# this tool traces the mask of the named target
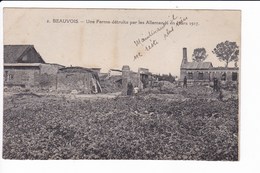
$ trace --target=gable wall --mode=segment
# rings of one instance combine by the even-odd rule
[[[40,55],[36,52],[37,51],[33,48],[29,49],[28,51],[24,52],[24,54],[18,59],[18,63],[45,63],[40,57]]]

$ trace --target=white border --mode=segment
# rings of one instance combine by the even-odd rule
[[[195,161],[20,161],[0,160],[0,173],[26,173],[61,172],[65,173],[78,172],[130,172],[132,173],[147,172],[151,173],[156,172],[180,172],[205,173],[203,172],[218,173],[242,173],[247,172],[251,173],[260,172],[260,127],[259,122],[260,112],[257,107],[260,94],[259,77],[260,61],[259,48],[260,32],[260,2],[169,2],[93,2],[43,2],[28,2],[2,2],[0,12],[0,33],[1,45],[0,52],[3,56],[2,44],[3,46],[3,7],[26,7],[57,8],[128,8],[151,9],[229,9],[242,10],[242,55],[241,68],[242,66],[241,83],[241,100],[240,133],[241,137],[240,144],[240,162],[217,162]],[[0,102],[1,116],[3,111],[3,98]],[[0,134],[2,140],[2,116],[0,122],[1,127]],[[0,78],[1,90],[3,85],[3,78]],[[1,141],[0,148],[2,154],[2,143]],[[3,67],[3,57],[0,62]],[[3,76],[2,68],[0,74]]]

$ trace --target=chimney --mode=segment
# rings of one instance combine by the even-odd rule
[[[187,48],[184,47],[183,50],[183,57],[182,64],[186,64],[188,62],[187,57]]]

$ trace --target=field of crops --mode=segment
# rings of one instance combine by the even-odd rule
[[[138,96],[130,97],[98,98],[94,99],[78,98],[72,98],[63,96],[47,95],[23,94],[10,94],[4,96],[3,153],[3,159],[153,159],[194,160],[238,160],[238,99],[232,97],[224,101],[218,100],[216,95],[210,91],[205,92],[203,89],[198,88],[197,92],[181,89],[182,91],[177,94],[156,94],[152,93],[142,94]]]

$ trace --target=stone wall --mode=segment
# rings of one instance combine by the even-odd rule
[[[51,74],[43,73],[45,74],[40,74],[38,78],[35,80],[39,81],[39,88],[41,89],[45,89],[43,90],[48,89],[55,90],[57,87],[57,75],[55,74]]]
[[[4,68],[4,85],[7,86],[15,86],[28,87],[32,87],[39,86],[39,81],[37,80],[39,77],[40,73],[40,69],[36,67],[24,68],[15,68],[12,67],[8,68]]]
[[[57,90],[59,91],[66,92],[70,92],[73,90],[77,90],[78,92],[87,93],[91,93],[91,84],[92,74],[90,73],[72,72],[74,73],[64,72],[58,72],[57,75]]]
[[[131,72],[130,75],[130,80],[132,83],[134,88],[135,87],[139,87],[140,83],[140,74],[135,72]]]
[[[4,82],[5,86],[17,86],[29,88],[33,87],[37,87],[39,89],[51,89],[53,90],[57,88],[57,73],[59,69],[63,67],[64,66],[53,64],[39,64],[39,66],[12,66],[4,67]]]
[[[123,66],[122,71],[122,95],[127,95],[128,83],[132,82],[133,88],[135,87],[139,87],[140,85],[140,73],[135,72],[131,71],[129,66]]]
[[[41,89],[53,89],[51,90],[57,89],[57,76],[58,70],[64,67],[64,66],[56,64],[42,64],[40,65],[41,71],[41,73],[39,77],[39,81]]]
[[[64,68],[64,66],[56,64],[41,64],[40,66],[41,70],[41,74],[55,74],[55,75],[57,74],[59,69]]]

